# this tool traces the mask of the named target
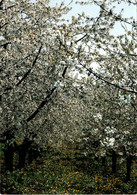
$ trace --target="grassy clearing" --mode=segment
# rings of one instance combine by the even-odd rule
[[[15,167],[13,173],[8,172],[4,173],[4,165],[1,166],[3,167],[2,176],[2,193],[15,194],[125,194],[132,194],[137,192],[136,187],[136,179],[137,173],[136,169],[136,165],[134,162],[132,169],[132,180],[126,184],[123,180],[125,177],[125,164],[123,163],[118,167],[118,171],[116,175],[111,174],[111,159],[107,158],[108,167],[106,172],[102,175],[103,169],[100,160],[94,160],[89,157],[85,158],[79,151],[69,150],[63,150],[59,152],[51,150],[48,154],[44,154],[30,165],[26,166],[25,168],[20,170]],[[16,155],[14,160],[16,164]],[[1,160],[2,165],[3,164],[3,160]]]

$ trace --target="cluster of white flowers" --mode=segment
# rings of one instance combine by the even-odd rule
[[[135,45],[136,45],[135,32],[130,32],[125,29],[125,34],[117,37],[111,35],[110,31],[117,22],[125,23],[132,26],[134,25],[134,19],[124,19],[121,14],[117,15],[109,7],[112,1],[108,0],[104,1],[81,1],[81,4],[93,3],[100,7],[100,12],[98,17],[89,19],[89,17],[84,13],[72,17],[72,21],[68,23],[62,19],[64,14],[68,13],[70,9],[62,3],[59,6],[51,7],[48,0],[40,0],[32,2],[28,0],[8,0],[0,1],[0,72],[1,76],[0,85],[0,124],[1,134],[7,130],[7,126],[11,129],[15,128],[15,140],[20,139],[23,133],[28,135],[30,131],[37,134],[37,143],[42,144],[49,142],[51,144],[66,142],[79,143],[84,145],[87,141],[86,147],[91,151],[93,147],[96,152],[105,152],[103,144],[111,148],[119,144],[120,136],[116,138],[126,127],[133,137],[135,134],[135,125],[136,119],[135,115],[136,105],[136,75],[137,71],[135,61],[136,54]],[[136,144],[133,142],[128,142],[128,132],[124,139],[124,144],[131,147]],[[97,64],[99,68],[94,70],[91,66],[93,62]],[[73,73],[80,73],[87,76],[72,76]]]

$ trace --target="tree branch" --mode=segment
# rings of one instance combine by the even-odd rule
[[[84,36],[75,41],[75,43],[77,43],[85,38],[88,34],[86,33],[87,34],[83,35]]]
[[[10,43],[11,45],[11,42],[6,42],[8,43],[5,43],[1,45],[0,46],[0,47],[4,47],[2,48],[7,49],[7,47]]]
[[[119,21],[124,22],[130,25],[131,25],[133,24],[129,22],[116,15],[113,14],[111,8],[110,10],[106,10],[103,5],[101,5],[96,1],[94,0],[95,4],[98,6],[103,10],[109,15],[110,15],[116,20],[121,20]]]
[[[34,118],[45,105],[47,102],[48,104],[48,101],[51,96],[56,89],[57,87],[54,86],[47,96],[46,97],[41,103],[38,107],[33,113],[30,117],[28,117],[26,121],[28,122]],[[66,71],[68,67],[65,67],[62,75],[63,79],[65,77]]]
[[[134,111],[137,111],[137,109],[134,103],[131,102],[132,107],[136,110]]]
[[[103,78],[102,77],[102,76],[94,72],[92,71],[94,70],[89,69],[79,61],[79,63],[80,65],[86,69],[86,70],[97,78],[101,80],[109,85],[113,86],[114,87],[118,88],[122,90],[124,90],[131,93],[137,94],[137,91],[125,89],[125,88],[118,85],[110,82],[111,81],[108,81]],[[71,54],[69,50],[67,48],[62,42],[63,41],[59,40],[61,45],[65,48],[68,54]],[[78,53],[78,60],[79,60],[80,54],[80,50]]]
[[[12,5],[10,6],[3,10],[5,11],[12,8],[16,6],[17,5]]]
[[[105,79],[100,75],[96,73],[91,69],[89,69],[84,65],[80,62],[79,62],[82,67],[83,67],[90,73],[100,80],[106,83],[107,83],[107,84],[119,89],[132,93],[137,94],[137,91],[127,89],[118,85],[118,84],[111,83],[111,82]]]
[[[6,25],[9,23],[4,23],[6,24],[0,25],[0,29],[1,29]]]
[[[64,69],[63,74],[62,72],[62,77],[65,78],[65,75],[68,67],[66,66]]]
[[[28,70],[22,78],[16,85],[17,86],[19,86],[23,81],[29,74],[36,63],[37,60],[42,48],[42,45],[41,45],[37,54],[32,64],[32,68]]]
[[[32,120],[39,112],[45,105],[47,103],[48,103],[49,98],[50,98],[54,91],[55,91],[56,87],[54,87],[49,93],[46,97],[41,103],[38,107],[32,114],[30,117],[28,117],[26,121],[28,122]]]

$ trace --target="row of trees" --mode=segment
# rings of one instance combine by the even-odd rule
[[[70,9],[62,3],[54,7],[49,6],[50,1],[46,0],[38,0],[34,2],[21,0],[0,0],[0,16],[1,20],[0,31],[0,56],[1,64],[0,71],[1,75],[0,104],[0,125],[1,143],[4,143],[3,147],[6,169],[13,171],[13,155],[16,150],[19,155],[19,167],[24,167],[27,154],[35,144],[39,149],[46,148],[49,144],[59,146],[62,142],[74,144],[85,149],[86,153],[92,153],[93,156],[103,158],[111,152],[113,157],[113,170],[115,173],[116,167],[116,157],[120,152],[128,158],[128,172],[127,181],[130,177],[131,159],[136,156],[136,110],[137,112],[136,101],[137,90],[136,75],[137,71],[136,66],[136,35],[135,22],[134,18],[122,18],[122,12],[116,15],[113,6],[118,1],[92,1],[79,2],[82,4],[89,3],[100,7],[100,11],[98,17],[88,17],[85,13],[80,14],[76,17],[73,16],[70,22],[64,22],[64,14],[68,13]],[[112,35],[111,32],[117,22],[122,24],[124,34],[117,36]],[[97,63],[99,68],[95,70],[91,67],[93,62]],[[134,5],[135,1],[126,1],[122,0],[118,3],[122,2]],[[75,72],[81,74],[80,78],[72,76]]]
[[[131,165],[133,160],[136,159],[137,140],[136,139],[136,113],[130,102],[125,101],[121,100],[121,93],[119,89],[113,88],[107,85],[106,86],[102,85],[100,81],[94,82],[92,77],[85,83],[88,83],[87,88],[86,87],[81,90],[81,85],[77,87],[80,88],[76,96],[76,92],[71,91],[70,96],[65,96],[57,99],[56,107],[53,108],[50,113],[54,122],[52,126],[52,145],[61,146],[63,142],[63,144],[72,145],[81,149],[86,156],[90,155],[93,158],[98,160],[102,159],[102,166],[106,166],[105,160],[107,156],[112,157],[112,172],[116,174],[117,168],[117,158],[123,158],[127,160],[127,176],[126,180],[129,181],[130,179]]]

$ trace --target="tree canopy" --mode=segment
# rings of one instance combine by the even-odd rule
[[[34,141],[41,146],[46,146],[47,142],[54,144],[62,143],[62,140],[78,144],[97,156],[106,154],[107,150],[111,149],[116,150],[120,149],[128,154],[136,155],[136,120],[137,102],[136,98],[137,92],[137,82],[136,77],[137,73],[136,62],[137,52],[136,47],[137,43],[136,34],[136,23],[134,18],[124,18],[121,11],[118,15],[112,5],[122,2],[135,5],[135,1],[129,1],[125,0],[117,1],[113,0],[97,1],[99,0],[80,1],[81,6],[85,4],[96,4],[100,9],[98,17],[89,17],[84,13],[73,16],[69,22],[65,21],[64,15],[68,13],[71,8],[62,3],[53,7],[49,5],[50,0],[37,0],[33,2],[29,0],[1,0],[0,3],[0,65],[0,117],[1,141],[5,139],[5,143],[10,146],[18,140],[28,139]],[[111,32],[117,22],[121,24],[123,31],[122,35],[114,36]],[[13,136],[4,138],[5,132],[9,131]],[[91,63],[96,63],[99,67],[94,69]],[[78,72],[78,76],[73,75]]]

